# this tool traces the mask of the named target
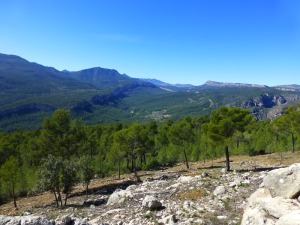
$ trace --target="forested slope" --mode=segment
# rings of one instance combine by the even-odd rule
[[[139,181],[139,171],[145,169],[153,169],[172,165],[178,162],[184,162],[188,170],[190,161],[207,160],[226,155],[226,168],[230,170],[230,155],[246,155],[265,154],[274,152],[295,151],[299,149],[300,122],[300,112],[298,108],[290,107],[283,114],[272,121],[268,120],[258,121],[245,109],[222,106],[213,111],[209,116],[184,117],[177,121],[169,120],[160,123],[153,121],[146,123],[118,123],[103,125],[85,125],[82,120],[75,120],[71,118],[70,111],[62,109],[56,110],[52,116],[45,119],[40,130],[26,131],[17,131],[10,133],[2,132],[0,138],[0,167],[1,201],[47,190],[55,194],[58,205],[67,204],[67,198],[74,185],[80,181],[85,182],[87,186],[94,176],[102,177],[107,175],[133,172]],[[60,202],[59,195],[63,195],[66,202]]]

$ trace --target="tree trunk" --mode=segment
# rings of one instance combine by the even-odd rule
[[[87,200],[88,190],[88,182],[86,182],[86,198]]]
[[[66,206],[67,205],[68,193],[67,191],[65,197],[65,201],[64,205]]]
[[[134,156],[132,156],[131,161],[131,172],[134,172],[135,167],[134,169],[135,166],[134,163],[135,165],[134,160]]]
[[[136,168],[134,168],[134,174],[136,178],[137,183],[138,182],[142,182],[137,172]]]
[[[59,190],[60,189],[57,190],[58,196],[58,201],[60,201],[61,208],[63,205],[61,194]]]
[[[146,153],[143,154],[144,160],[145,166],[146,164]]]
[[[90,158],[93,159],[93,150],[91,148],[90,154]]]
[[[120,181],[120,160],[118,160],[118,178]]]
[[[127,155],[126,160],[126,166],[129,171],[130,171],[129,162],[129,157]]]
[[[226,170],[229,171],[230,171],[230,166],[229,155],[229,151],[228,146],[225,146],[225,150],[226,162]]]
[[[141,180],[139,176],[138,175],[135,163],[135,160],[133,160],[134,164],[133,162],[133,171],[137,182],[141,182]]]
[[[295,142],[295,138],[293,132],[292,135],[292,153],[294,153],[294,152],[295,148],[294,150]]]
[[[13,198],[14,202],[14,206],[16,210],[17,209],[16,196],[14,194]]]
[[[13,184],[12,192],[14,204],[15,209],[17,209],[16,197],[15,192],[15,188]]]
[[[140,164],[142,168],[143,162],[143,157],[141,153],[140,158]]]
[[[56,194],[56,193],[55,189],[53,192],[54,194],[57,207],[58,209],[59,205],[59,201],[58,198]]]
[[[186,153],[185,148],[183,149],[185,161],[187,169],[190,169],[188,162],[187,156]]]

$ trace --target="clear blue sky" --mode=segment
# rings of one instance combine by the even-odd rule
[[[227,82],[236,82],[272,85],[283,84],[300,84],[300,0],[294,0],[114,0],[0,0],[0,53],[18,55],[32,62],[36,62],[48,66],[52,66],[60,70],[66,69],[73,71],[99,66],[114,69],[134,77],[156,78],[169,83],[182,83],[201,84],[208,80]]]

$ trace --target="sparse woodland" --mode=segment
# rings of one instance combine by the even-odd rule
[[[207,161],[222,156],[226,156],[226,169],[230,171],[230,155],[254,155],[289,151],[293,152],[299,150],[300,122],[300,112],[298,108],[292,107],[285,110],[283,114],[272,121],[268,120],[258,121],[245,109],[222,106],[212,112],[210,116],[186,117],[178,121],[168,120],[160,123],[156,122],[127,124],[123,123],[87,126],[81,121],[72,119],[69,111],[62,109],[56,110],[52,116],[45,119],[40,130],[30,131],[17,131],[9,133],[0,132],[0,204],[10,200],[14,200],[15,208],[18,208],[17,197],[37,194],[43,191],[51,191],[58,207],[68,204],[68,197],[76,183],[82,182],[85,186],[87,195],[90,181],[95,177],[103,177],[111,175],[118,177],[125,173],[133,173],[137,181],[140,181],[139,170],[156,169],[167,166],[171,166],[179,162],[184,162],[188,170],[191,162],[200,160]]]

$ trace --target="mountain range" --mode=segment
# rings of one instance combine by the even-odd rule
[[[117,70],[97,67],[78,71],[61,71],[35,63],[30,62],[18,56],[12,55],[0,54],[0,129],[7,131],[19,129],[39,129],[45,116],[50,116],[55,109],[62,108],[69,109],[73,117],[81,119],[88,124],[123,122],[131,122],[135,121],[144,122],[152,120],[162,121],[171,118],[176,120],[188,115],[192,116],[209,114],[214,109],[222,105],[237,106],[249,109],[251,113],[259,119],[272,118],[281,114],[284,109],[291,105],[297,105],[300,100],[300,86],[295,84],[270,87],[263,85],[235,83],[226,83],[211,81],[199,86],[187,84],[169,84],[156,79],[143,79],[133,78],[125,74],[120,74]]]

